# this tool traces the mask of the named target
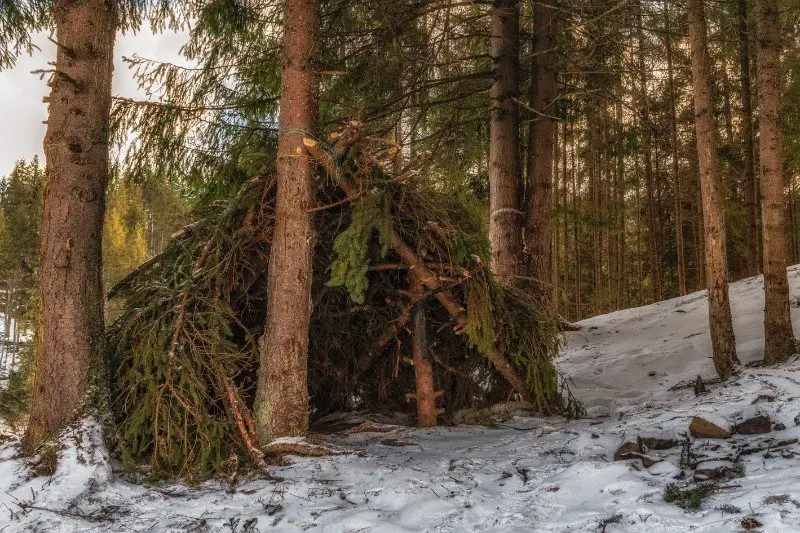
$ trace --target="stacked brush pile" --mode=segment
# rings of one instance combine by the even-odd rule
[[[581,409],[564,388],[553,363],[560,342],[556,317],[545,310],[522,288],[501,284],[493,278],[487,266],[488,249],[483,208],[476,200],[443,193],[414,165],[391,172],[394,147],[363,134],[355,121],[332,137],[330,146],[308,136],[304,141],[309,156],[320,165],[314,221],[317,236],[309,360],[309,384],[313,419],[340,410],[407,410],[418,386],[416,372],[403,362],[413,362],[413,347],[423,345],[433,378],[437,413],[447,416],[460,408],[482,406],[516,397],[527,400],[540,412],[576,416]],[[123,310],[108,331],[109,364],[117,446],[130,465],[148,463],[153,476],[197,479],[222,474],[233,455],[255,463],[261,459],[250,412],[254,397],[258,362],[258,343],[265,321],[267,274],[274,217],[276,187],[273,174],[266,168],[228,202],[213,204],[195,212],[192,223],[174,236],[163,252],[139,267],[109,291],[109,298],[118,299]]]

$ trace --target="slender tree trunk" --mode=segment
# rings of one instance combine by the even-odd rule
[[[765,308],[765,363],[773,364],[787,360],[795,351],[796,346],[791,323],[788,288],[787,265],[786,183],[784,179],[782,165],[782,138],[781,134],[782,76],[780,61],[781,44],[777,0],[758,0],[758,55],[759,67],[758,78],[760,146]]]
[[[529,274],[535,281],[534,289],[543,302],[549,302],[550,286],[550,233],[551,217],[550,202],[554,165],[555,113],[554,104],[556,85],[554,39],[554,24],[555,10],[553,6],[533,1],[534,25],[533,52],[533,81],[531,85],[531,107],[536,111],[529,129],[527,167],[526,172],[530,195],[525,232],[525,243]]]
[[[569,263],[570,251],[569,235],[567,213],[569,208],[568,203],[568,190],[569,182],[567,161],[568,163],[568,148],[567,125],[566,120],[561,124],[561,137],[562,149],[561,154],[562,176],[562,209],[563,231],[563,282],[561,294],[564,311],[568,310],[568,305],[569,271],[568,267]]]
[[[519,96],[519,0],[493,0],[491,11],[491,51],[494,81],[491,89],[490,132],[490,212],[489,235],[491,247],[491,269],[500,280],[509,281],[521,273],[521,255],[523,251],[522,231],[523,213],[520,208],[519,137],[519,108],[516,100]]]
[[[4,326],[2,350],[0,348],[0,356],[2,359],[2,369],[10,372],[11,368],[7,367],[7,360],[10,337],[11,313],[11,305],[13,289],[12,288],[13,284],[11,278],[7,282],[5,297],[5,309],[3,325]]]
[[[755,166],[755,158],[751,88],[751,79],[747,0],[738,0],[740,81],[741,117],[743,145],[743,190],[747,215],[747,234],[746,232],[748,274],[752,276],[757,275],[761,266],[759,239],[758,187]]]
[[[647,72],[645,62],[642,4],[640,0],[637,9],[638,20],[637,29],[639,78],[641,125],[644,131],[645,142],[644,153],[644,166],[645,180],[648,208],[649,233],[648,238],[650,271],[654,302],[662,299],[663,293],[660,264],[658,237],[659,233],[657,219],[655,185],[653,177],[651,148],[652,144],[652,134],[649,113],[649,100],[647,84]]]
[[[623,145],[624,126],[623,103],[623,94],[620,94],[615,105],[615,113],[617,129],[617,153],[616,157],[617,189],[617,203],[618,207],[617,224],[618,228],[617,265],[618,266],[616,296],[616,309],[622,309],[627,300],[626,295],[627,262],[626,253],[626,217],[625,194],[625,169]]]
[[[710,84],[711,67],[707,49],[707,39],[703,0],[689,0],[687,4],[691,50],[696,131],[705,235],[705,250],[708,285],[709,317],[715,369],[722,379],[730,377],[739,363],[737,354],[729,299],[724,208],[724,187],[719,170],[717,129],[714,120]]]
[[[574,124],[570,125],[572,181],[572,209],[573,239],[574,269],[573,292],[575,299],[575,309],[574,320],[579,321],[582,317],[582,306],[581,297],[582,293],[581,278],[581,257],[580,252],[578,212],[580,208],[579,201],[579,195],[580,181],[576,161],[576,142],[575,137]]]
[[[43,440],[54,435],[74,419],[85,402],[92,368],[101,362],[104,334],[101,246],[105,196],[109,162],[108,131],[116,19],[116,11],[112,2],[68,0],[56,0],[52,8],[59,45],[55,65],[56,71],[49,84],[51,88],[49,116],[44,146],[46,161],[46,184],[40,246],[42,310],[42,338],[36,355],[30,419],[24,443],[26,453],[33,453]]]
[[[671,23],[669,9],[669,0],[664,0],[664,9],[666,36],[666,46],[670,111],[670,136],[672,156],[672,169],[674,188],[674,202],[675,234],[678,265],[678,287],[679,295],[683,296],[687,294],[686,279],[686,270],[683,228],[682,192],[680,175],[678,151],[676,93],[674,78],[673,57],[673,49],[671,31]]]
[[[562,286],[560,278],[561,267],[561,251],[560,232],[558,226],[551,223],[550,240],[552,241],[550,258],[549,273],[549,279],[551,279],[551,290],[547,293],[551,295],[550,299],[554,312],[559,313],[559,303],[558,292]],[[560,147],[558,135],[558,129],[556,126],[554,137],[553,171],[552,176],[552,181],[553,185],[549,210],[552,213],[560,209],[560,192],[559,169],[558,163],[560,159]]]
[[[318,45],[319,16],[317,0],[286,0],[283,43],[284,64],[282,73],[277,166],[276,222],[269,270],[267,315],[264,333],[260,342],[260,363],[254,419],[260,441],[265,444],[275,437],[304,434],[308,426],[307,350],[311,307],[312,262],[315,238],[310,211],[314,201],[313,191],[314,165],[305,154],[303,136],[313,130],[317,114],[318,71],[313,67]]]
[[[417,426],[422,427],[433,427],[437,425],[436,391],[433,366],[431,361],[430,348],[427,335],[426,307],[424,301],[419,301],[413,311],[412,330],[412,350],[413,356],[412,361],[415,377],[415,392],[413,396],[416,403],[417,415]],[[424,286],[421,280],[412,273],[410,277],[410,289],[413,295],[424,291]]]

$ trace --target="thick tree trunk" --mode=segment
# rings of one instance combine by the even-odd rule
[[[516,100],[519,96],[519,0],[494,0],[491,10],[491,51],[494,81],[491,89],[489,178],[490,192],[490,212],[489,235],[491,247],[491,269],[500,280],[509,281],[521,274],[521,268],[523,213],[520,208],[519,150],[519,108]]]
[[[25,451],[32,454],[43,440],[57,433],[73,420],[85,402],[92,368],[101,361],[104,337],[101,242],[109,160],[108,131],[116,22],[116,13],[112,2],[69,0],[58,0],[52,5],[58,46],[54,75],[49,84],[51,88],[49,116],[44,148],[46,159],[46,183],[40,246],[42,310],[42,335],[35,360],[30,421],[25,438]]]
[[[268,304],[265,330],[260,342],[260,364],[254,417],[260,442],[264,444],[277,437],[304,434],[308,426],[307,351],[311,305],[312,262],[315,241],[310,210],[314,205],[313,184],[315,166],[305,153],[303,142],[304,135],[312,130],[317,116],[318,73],[313,65],[318,45],[319,16],[317,0],[287,0],[285,7],[283,46],[284,60],[281,91],[277,169],[276,225],[271,251],[268,287]]]
[[[691,0],[687,1],[692,66],[696,132],[704,227],[706,267],[708,286],[709,318],[715,368],[721,379],[729,378],[740,363],[737,356],[728,291],[728,283],[724,205],[724,187],[719,170],[717,129],[714,120],[710,84],[710,61],[707,50],[707,41],[703,0]]]
[[[666,46],[670,111],[670,136],[672,156],[672,170],[674,185],[674,202],[675,234],[678,265],[678,286],[679,296],[687,295],[685,251],[683,232],[683,221],[682,193],[679,164],[677,128],[676,93],[674,78],[673,57],[673,49],[671,31],[671,22],[669,10],[669,0],[664,0],[664,9],[666,36]]]
[[[550,286],[550,237],[551,215],[550,200],[553,181],[555,128],[554,105],[556,82],[554,40],[554,27],[555,7],[533,1],[534,25],[533,52],[533,81],[531,85],[531,107],[535,113],[530,124],[528,143],[526,172],[529,195],[527,210],[527,219],[524,236],[528,275],[534,280],[534,292],[546,304],[552,292]]]
[[[755,166],[755,159],[751,86],[749,41],[747,0],[738,0],[740,81],[741,117],[743,145],[743,190],[747,215],[747,231],[746,235],[748,275],[753,276],[759,274],[761,262],[760,258],[758,210],[758,188]]]
[[[640,102],[641,126],[644,131],[645,144],[644,149],[644,162],[645,184],[647,199],[647,209],[649,228],[648,242],[649,250],[649,260],[653,301],[661,301],[663,294],[658,237],[659,233],[656,204],[655,185],[653,177],[651,148],[652,144],[652,125],[650,124],[647,73],[644,50],[643,11],[642,4],[640,0],[637,9],[638,20],[637,29]]]
[[[781,98],[782,76],[780,62],[781,47],[777,0],[758,0],[758,77],[761,184],[765,304],[765,363],[772,364],[787,360],[796,350],[790,314],[787,271],[787,235],[785,182],[782,169]]]

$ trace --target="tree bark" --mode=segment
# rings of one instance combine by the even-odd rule
[[[491,268],[496,277],[503,281],[509,281],[520,274],[523,246],[522,235],[523,213],[520,208],[519,149],[519,108],[516,100],[519,96],[519,0],[494,0],[491,10],[491,52],[494,82],[491,88],[490,133],[490,162],[489,166],[490,208],[489,236],[491,247]]]
[[[696,134],[705,238],[705,250],[708,291],[710,330],[712,340],[714,365],[721,379],[726,379],[732,375],[736,367],[740,364],[737,356],[728,291],[728,281],[724,208],[724,187],[719,170],[717,129],[714,121],[710,82],[711,67],[707,49],[707,39],[703,0],[689,0],[687,4],[692,68]]]
[[[652,286],[653,301],[661,301],[663,294],[659,253],[657,216],[654,179],[653,179],[651,147],[652,143],[652,127],[650,123],[648,90],[647,85],[647,71],[645,62],[644,45],[643,16],[642,0],[640,0],[637,9],[638,22],[637,26],[638,56],[641,125],[643,129],[645,138],[644,159],[645,184],[648,206],[647,210],[649,226],[648,242],[650,271]]]
[[[751,81],[747,0],[738,0],[738,11],[739,23],[738,28],[739,40],[741,118],[743,143],[742,147],[743,155],[743,190],[747,215],[747,260],[748,274],[753,277],[759,273],[761,263],[760,256],[758,216],[758,186],[755,168],[755,159]]]
[[[116,22],[116,13],[112,2],[68,0],[56,0],[52,8],[58,46],[54,73],[51,80],[50,108],[44,145],[46,160],[46,182],[40,250],[41,264],[42,334],[35,361],[30,420],[24,442],[25,452],[33,453],[42,441],[56,434],[74,419],[85,403],[92,368],[101,362],[104,338],[101,241],[109,162],[108,131]]]
[[[678,265],[678,286],[679,296],[687,295],[685,251],[683,232],[683,221],[682,193],[679,164],[677,129],[676,94],[674,77],[673,58],[673,49],[671,31],[671,22],[669,10],[669,0],[664,0],[664,10],[666,37],[666,47],[670,109],[670,137],[672,157],[672,170],[674,186],[674,202],[675,234]]]
[[[773,364],[787,360],[795,351],[795,343],[790,314],[787,271],[786,183],[783,176],[781,123],[782,87],[782,75],[780,61],[781,44],[777,0],[758,0],[758,77],[761,184],[765,305],[765,363]]]
[[[416,403],[418,427],[435,427],[437,423],[436,391],[433,368],[427,334],[427,323],[424,299],[415,304],[412,322],[412,361],[415,377],[415,392],[413,396]],[[412,271],[409,276],[411,294],[420,294],[425,291],[425,287],[419,278]]]
[[[312,65],[318,49],[319,7],[317,0],[287,0],[285,7],[283,44],[284,64],[282,72],[277,166],[276,224],[272,246],[269,271],[267,316],[264,333],[260,341],[260,364],[254,418],[260,442],[264,444],[277,437],[304,434],[308,427],[307,351],[311,308],[312,263],[315,238],[310,210],[314,206],[313,183],[315,164],[306,156],[303,141],[304,135],[313,129],[317,114],[318,73]]]
[[[551,215],[550,200],[553,181],[555,128],[554,105],[556,82],[554,40],[554,24],[555,10],[553,6],[533,1],[534,25],[533,48],[533,81],[531,85],[531,108],[535,111],[529,130],[526,173],[528,189],[530,193],[527,208],[527,219],[524,236],[528,275],[534,280],[534,292],[545,305],[550,301],[551,291],[550,250],[550,237]]]

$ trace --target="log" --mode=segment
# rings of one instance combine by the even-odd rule
[[[436,392],[433,367],[430,356],[427,334],[427,324],[424,300],[421,296],[414,309],[413,318],[412,341],[413,366],[415,377],[415,390],[414,399],[416,403],[417,415],[417,426],[422,427],[433,427],[437,426]],[[423,286],[413,273],[409,277],[409,282],[412,292],[420,295],[425,291]]]

